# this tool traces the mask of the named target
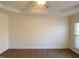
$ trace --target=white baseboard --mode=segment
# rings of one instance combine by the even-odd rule
[[[56,47],[52,48],[48,47],[31,47],[27,48],[21,47],[14,47],[16,48],[12,47],[14,48],[11,47],[10,49],[69,49],[65,47]]]
[[[0,51],[0,55],[1,54],[8,50],[9,49],[5,49],[5,50]]]
[[[72,48],[70,48],[71,50],[78,54],[79,54],[79,51],[76,50]]]

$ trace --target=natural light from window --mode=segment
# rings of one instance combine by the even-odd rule
[[[75,35],[75,46],[78,50],[79,48],[79,23],[75,23],[75,27],[74,25],[75,29],[74,33]]]

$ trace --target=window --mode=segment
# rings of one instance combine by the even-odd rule
[[[79,23],[75,23],[74,29],[75,41],[75,46],[78,50],[79,48]]]

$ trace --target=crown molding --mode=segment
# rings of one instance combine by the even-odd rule
[[[69,15],[69,16],[79,12],[79,4],[73,6],[72,7],[66,8],[65,8],[59,11],[64,15]]]

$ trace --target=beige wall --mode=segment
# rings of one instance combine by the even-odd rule
[[[10,16],[9,21],[10,29],[9,27],[10,31],[10,48],[15,48],[19,49],[17,48],[24,49],[22,48],[27,49],[32,48],[32,49],[36,48],[36,49],[40,48],[41,49],[46,48],[44,49],[48,49],[52,48],[55,49],[59,48],[57,49],[61,48],[60,49],[64,48],[68,48],[68,43],[69,45],[68,40],[68,20],[64,17],[59,16],[61,15],[39,15],[29,14],[27,15],[22,15],[24,16],[20,15],[14,16],[15,15]]]
[[[8,15],[1,13],[0,14],[0,54],[9,48],[9,44],[8,39],[9,39],[8,34]]]

